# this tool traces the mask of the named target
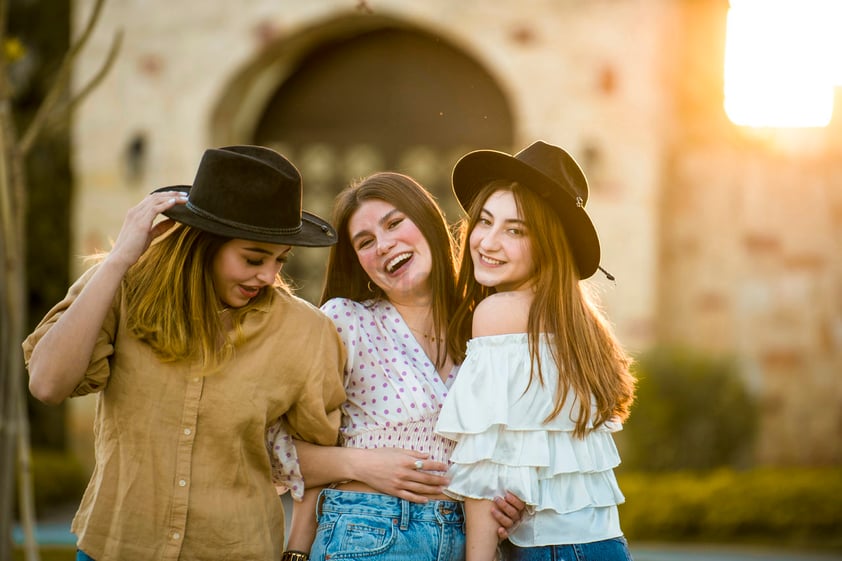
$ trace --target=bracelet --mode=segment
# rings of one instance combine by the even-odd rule
[[[309,561],[309,554],[303,552],[297,551],[293,551],[289,550],[282,553],[281,561]]]

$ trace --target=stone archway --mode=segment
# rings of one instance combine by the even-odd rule
[[[336,193],[351,181],[377,170],[395,170],[414,176],[437,196],[451,223],[460,217],[458,207],[450,192],[450,171],[460,155],[477,148],[512,149],[514,123],[509,103],[497,82],[477,61],[441,37],[389,18],[350,16],[307,31],[278,45],[273,56],[259,62],[277,78],[273,89],[264,88],[249,109],[252,131],[241,128],[242,140],[277,148],[299,166],[305,181],[305,207],[327,218]],[[285,270],[300,289],[300,295],[312,301],[318,300],[327,250],[300,250]],[[267,83],[265,77],[254,84]]]

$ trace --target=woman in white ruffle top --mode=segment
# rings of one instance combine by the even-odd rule
[[[502,549],[510,560],[567,559],[610,561],[632,559],[619,522],[617,505],[625,501],[612,470],[621,462],[612,437],[627,417],[634,393],[634,380],[629,371],[630,361],[601,312],[592,304],[581,281],[599,270],[600,247],[596,231],[584,208],[588,192],[585,176],[573,158],[561,148],[539,141],[514,156],[491,150],[473,151],[458,162],[452,175],[455,194],[468,214],[458,289],[464,298],[453,319],[448,335],[451,354],[464,360],[439,417],[435,431],[458,442],[451,456],[447,494],[465,501],[467,528],[467,561],[489,561],[495,558],[498,543],[495,525],[488,523],[489,499],[499,495],[501,489],[509,490],[527,502],[527,512]]]

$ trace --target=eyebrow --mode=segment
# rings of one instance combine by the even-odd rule
[[[525,221],[521,219],[517,218],[509,219],[504,220],[504,224],[513,224],[520,225],[525,227],[527,225]],[[485,214],[489,215],[491,218],[495,218],[494,214],[485,208],[481,208],[480,215]]]
[[[382,225],[387,222],[393,214],[401,212],[397,208],[393,208],[392,210],[388,212],[378,220],[378,224]],[[360,238],[370,234],[369,230],[363,230],[353,235],[351,239],[352,243],[356,242]]]

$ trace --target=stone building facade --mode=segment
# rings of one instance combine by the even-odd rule
[[[276,147],[300,166],[305,180],[305,206],[327,217],[334,193],[349,181],[379,169],[396,169],[417,177],[437,194],[452,221],[459,217],[447,183],[457,156],[477,147],[515,152],[538,138],[566,147],[582,164],[592,184],[588,208],[601,234],[604,267],[617,277],[616,285],[601,277],[594,280],[619,335],[632,351],[642,351],[659,342],[683,342],[712,353],[738,355],[744,377],[762,403],[762,427],[755,458],[769,464],[825,464],[842,462],[842,180],[842,120],[837,116],[828,128],[755,133],[732,125],[725,116],[722,101],[726,0],[460,0],[242,0],[238,2],[125,0],[108,2],[74,72],[74,82],[84,84],[100,67],[117,32],[123,33],[122,49],[110,73],[78,110],[73,124],[74,253],[81,255],[109,247],[128,208],[154,187],[190,183],[205,147],[255,142]],[[297,252],[289,268],[304,297],[316,298],[326,252],[308,249]],[[92,9],[93,0],[75,2],[74,27],[80,30]],[[72,421],[80,433],[90,429],[83,399]]]

